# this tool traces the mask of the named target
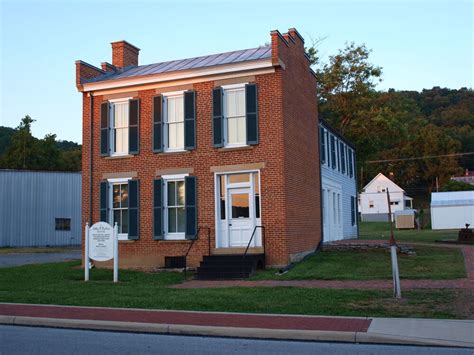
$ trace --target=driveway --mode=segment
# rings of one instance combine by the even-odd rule
[[[29,264],[38,264],[45,263],[60,262],[70,260],[76,260],[81,259],[82,253],[80,249],[74,250],[69,250],[65,252],[51,253],[22,253],[0,254],[0,268],[5,267],[11,267]]]

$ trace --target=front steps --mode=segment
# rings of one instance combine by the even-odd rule
[[[253,275],[257,269],[263,269],[265,264],[264,254],[247,254],[244,259],[242,254],[224,254],[222,255],[216,255],[204,256],[195,276],[195,279],[202,280],[208,280],[241,279],[247,278]]]

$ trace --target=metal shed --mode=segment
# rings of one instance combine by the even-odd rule
[[[54,246],[81,245],[81,173],[69,172],[51,172],[8,170],[0,170],[0,247]]]
[[[444,192],[432,193],[431,206],[431,217],[432,229],[456,229],[465,228],[465,224],[467,223],[474,227],[474,191],[455,191],[451,192]]]

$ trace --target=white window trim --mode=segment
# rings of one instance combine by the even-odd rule
[[[162,94],[163,98],[165,99],[163,103],[163,114],[164,112],[163,123],[164,127],[163,132],[163,152],[165,153],[182,152],[186,151],[185,147],[184,136],[184,126],[185,122],[184,115],[184,107],[183,110],[183,148],[169,148],[168,119],[168,98],[173,97],[182,96],[184,101],[184,94],[185,90],[179,90],[181,91],[166,92]]]
[[[108,100],[110,106],[109,109],[110,109],[109,116],[109,127],[111,128],[109,133],[109,137],[110,147],[109,146],[110,152],[110,156],[124,156],[129,155],[129,151],[125,152],[116,153],[112,151],[112,146],[115,146],[114,133],[113,135],[114,126],[115,110],[114,105],[116,104],[125,103],[129,103],[129,101],[134,98],[132,97],[126,97],[128,98],[124,98],[114,99]],[[129,121],[128,124],[127,128],[129,129]]]
[[[161,176],[163,183],[163,212],[164,240],[185,240],[185,232],[173,233],[168,233],[168,192],[167,183],[170,181],[184,181],[186,177],[190,174],[174,174],[172,175],[165,175]],[[186,190],[185,193],[186,195]]]
[[[113,220],[113,190],[112,188],[113,184],[120,183],[129,183],[127,182],[133,178],[130,177],[128,178],[113,178],[107,179],[109,186],[108,192],[109,192],[107,197],[108,199],[108,205],[110,206],[108,220],[112,222]],[[118,236],[118,240],[128,240],[128,233],[119,233]]]
[[[223,120],[224,138],[223,136],[224,144],[224,148],[229,148],[248,147],[247,140],[247,135],[245,131],[245,142],[241,143],[236,143],[228,144],[228,130],[227,117],[226,113],[227,113],[226,101],[225,96],[226,98],[226,90],[240,89],[244,89],[249,82],[244,83],[232,84],[222,86],[223,91],[224,95],[223,102]],[[244,93],[244,108],[246,104],[245,92]]]

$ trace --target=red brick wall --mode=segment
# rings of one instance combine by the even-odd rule
[[[129,158],[111,159],[100,157],[100,106],[103,100],[102,96],[94,96],[93,169],[93,222],[99,221],[99,185],[104,173],[112,173],[136,171],[140,180],[140,240],[120,242],[120,267],[135,267],[164,266],[164,256],[179,256],[184,255],[191,241],[154,241],[152,235],[152,192],[156,169],[193,168],[198,183],[198,225],[211,227],[211,248],[215,247],[215,219],[214,175],[209,169],[213,166],[266,162],[266,167],[261,170],[261,213],[262,223],[266,228],[266,252],[268,265],[286,265],[290,260],[290,254],[315,248],[320,239],[319,165],[318,154],[316,100],[315,83],[300,45],[297,41],[288,47],[283,42],[274,44],[278,47],[279,54],[286,66],[285,70],[278,68],[274,74],[259,75],[255,77],[258,88],[259,130],[259,144],[250,149],[224,150],[214,148],[212,144],[212,90],[215,82],[194,83],[197,101],[197,148],[190,152],[166,154],[152,153],[152,99],[156,90],[137,91],[140,102],[140,154]],[[83,95],[83,223],[89,220],[89,148],[90,140],[89,97]],[[190,253],[190,264],[195,266],[208,251],[207,232],[203,231]]]
[[[138,65],[138,61],[139,49],[125,41],[112,42],[112,63],[114,67],[121,68],[126,67],[131,65],[136,66]]]
[[[310,71],[309,62],[304,53],[304,44],[294,31],[285,35],[288,44],[280,52],[280,56],[286,66],[286,70],[282,71],[283,84],[284,132],[284,161],[287,229],[286,233],[289,253],[296,254],[313,250],[317,247],[321,239],[320,170],[319,157],[318,120],[316,90],[316,79]]]

